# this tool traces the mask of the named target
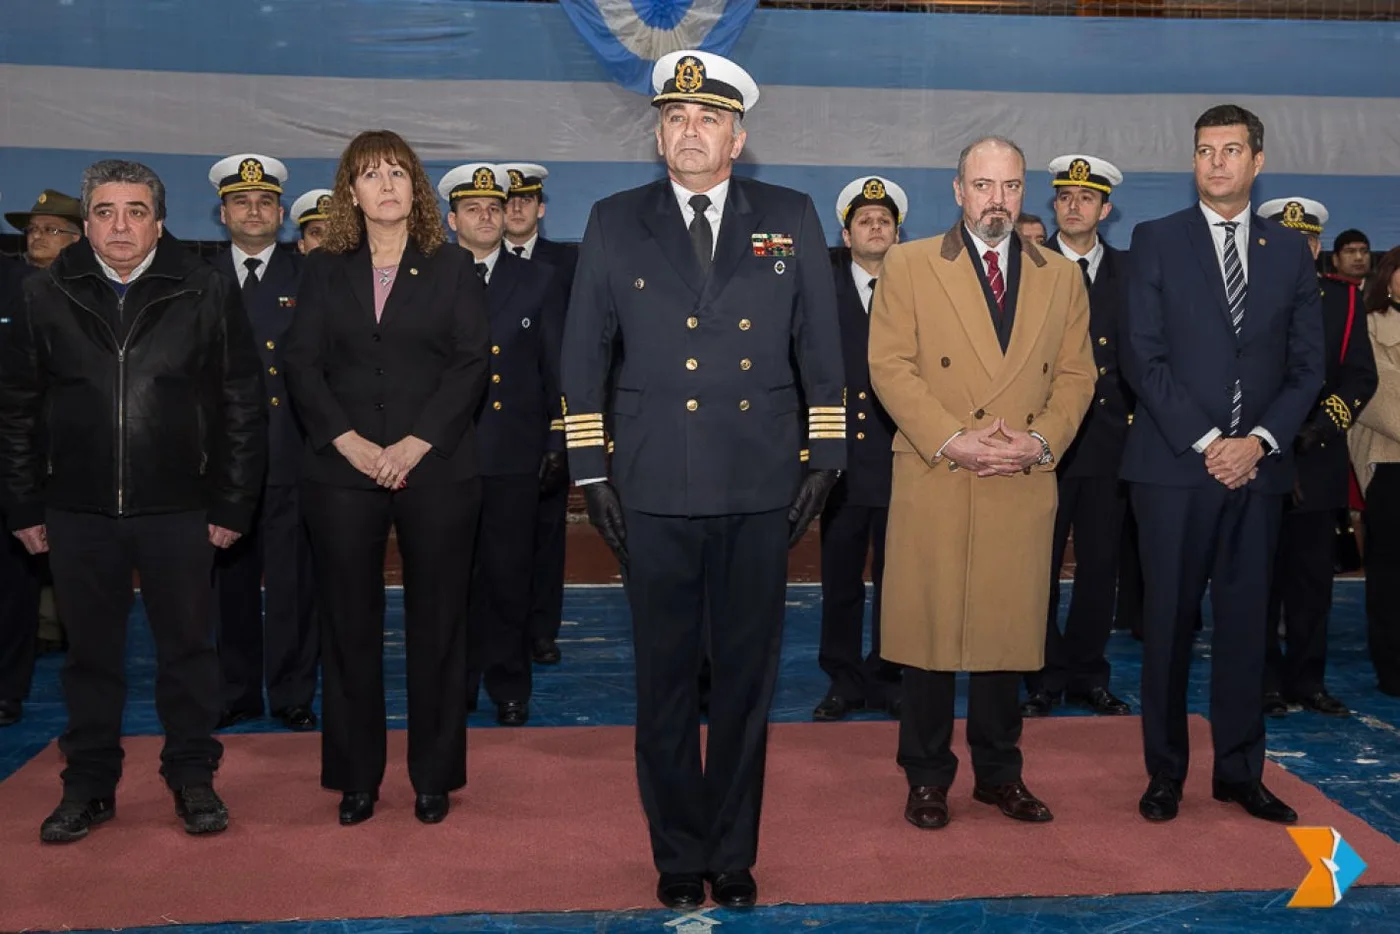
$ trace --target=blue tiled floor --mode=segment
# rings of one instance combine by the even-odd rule
[[[713,911],[724,932],[832,930],[1030,932],[1128,931],[1400,931],[1400,889],[1353,888],[1338,908],[1326,912],[1286,910],[1289,893],[1231,893],[1083,898],[979,900],[930,904],[763,907],[748,913]],[[1329,664],[1329,689],[1352,706],[1357,715],[1340,721],[1300,712],[1269,724],[1269,755],[1396,840],[1400,840],[1400,700],[1378,693],[1366,654],[1361,583],[1348,581],[1336,586]],[[633,718],[633,690],[627,614],[621,591],[612,587],[570,588],[565,599],[564,665],[537,669],[531,725],[626,724]],[[185,930],[180,934],[300,934],[305,931],[369,934],[466,931],[668,932],[698,934],[675,924],[676,912],[650,912],[477,916],[369,921],[231,925]],[[796,584],[790,589],[782,668],[772,719],[778,722],[804,721],[826,686],[816,661],[820,590]],[[64,722],[58,679],[59,657],[42,658],[23,724],[0,732],[0,778],[11,773],[54,738]],[[130,695],[124,727],[129,734],[158,733],[151,692],[155,664],[147,628],[138,621],[130,634]],[[386,636],[390,717],[402,721],[405,709],[400,600],[395,592],[390,597],[391,630]],[[1125,633],[1115,633],[1109,647],[1114,691],[1137,706],[1139,646]],[[1193,668],[1191,710],[1206,712],[1208,665]],[[473,727],[494,728],[488,705],[471,719]],[[836,855],[817,860],[818,871],[840,871]],[[239,732],[274,728],[269,721],[243,725]],[[1209,658],[1207,637],[1196,644],[1197,659]]]

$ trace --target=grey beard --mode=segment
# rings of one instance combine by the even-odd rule
[[[988,243],[998,243],[1009,234],[1012,222],[1008,216],[1002,215],[995,215],[982,217],[975,226],[975,230],[979,238]]]

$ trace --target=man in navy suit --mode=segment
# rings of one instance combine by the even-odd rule
[[[473,253],[476,271],[485,286],[491,340],[490,373],[487,392],[476,415],[478,460],[483,492],[468,618],[470,672],[467,687],[469,709],[474,707],[481,678],[497,710],[497,722],[503,726],[524,726],[528,720],[532,681],[528,628],[541,478],[548,458],[563,451],[564,437],[558,374],[564,299],[557,271],[546,264],[526,261],[503,247],[505,195],[509,184],[506,168],[488,163],[470,163],[450,170],[439,183],[439,194],[452,205],[447,219],[459,245]]]
[[[264,681],[270,710],[289,730],[310,731],[318,724],[311,705],[316,691],[319,655],[310,546],[301,518],[298,482],[303,436],[285,389],[281,345],[294,317],[302,258],[292,251],[278,249],[277,236],[284,218],[281,196],[288,172],[281,161],[252,152],[223,158],[210,169],[209,178],[220,198],[220,219],[229,231],[232,245],[212,258],[213,265],[239,284],[262,364],[268,407],[268,466],[255,529],[232,546],[215,554],[215,572],[218,612],[218,650],[223,681],[221,729],[262,715]]]
[[[1186,699],[1194,613],[1209,580],[1213,618],[1210,720],[1214,750],[1213,797],[1240,804],[1252,817],[1292,824],[1298,815],[1262,785],[1265,734],[1262,704],[1269,583],[1284,501],[1293,484],[1293,441],[1323,386],[1324,362],[1322,316],[1315,269],[1303,238],[1250,211],[1250,187],[1264,163],[1262,122],[1253,113],[1232,104],[1208,109],[1195,123],[1194,169],[1200,203],[1176,214],[1137,225],[1132,241],[1125,373],[1138,401],[1122,469],[1139,527],[1145,591],[1142,717],[1148,784],[1138,809],[1150,821],[1174,819],[1190,761]]]
[[[753,905],[768,712],[775,688],[785,601],[788,550],[815,520],[846,461],[842,358],[835,294],[824,236],[810,196],[736,176],[731,171],[747,139],[739,118],[758,100],[758,88],[739,66],[710,52],[682,50],[662,57],[652,71],[658,152],[665,158],[670,177],[608,197],[594,205],[585,232],[565,330],[563,366],[566,435],[572,476],[583,488],[591,520],[623,565],[633,622],[637,679],[636,756],[641,797],[650,829],[659,901],[671,908],[694,908],[704,901],[707,876],[714,901],[729,908]],[[702,759],[698,673],[707,651],[713,663],[706,750]],[[605,424],[610,417],[616,445],[610,463],[606,457]],[[804,426],[810,442],[808,463],[799,458]],[[809,407],[805,418],[799,404],[799,380]]]
[[[886,530],[892,481],[894,423],[871,388],[868,360],[870,306],[886,252],[894,245],[908,210],[908,197],[899,185],[883,177],[866,175],[849,182],[839,195],[836,206],[844,247],[832,255],[847,389],[847,470],[834,488],[820,519],[822,615],[818,662],[831,681],[827,693],[812,713],[816,721],[842,720],[852,710],[875,709],[899,717],[900,668],[880,658],[880,619]],[[862,652],[866,597],[864,571],[873,550],[871,652]]]
[[[532,660],[540,664],[558,664],[562,658],[557,642],[562,618],[568,490],[568,471],[565,453],[550,446],[541,465],[530,613],[528,627]],[[578,255],[577,246],[547,239],[540,234],[540,224],[546,213],[543,185],[550,172],[543,166],[532,163],[501,163],[510,180],[505,207],[505,250],[522,259],[538,261],[553,268],[567,306]],[[550,425],[550,431],[562,431],[562,421]]]
[[[1122,182],[1122,174],[1112,163],[1094,156],[1073,154],[1058,157],[1050,163],[1057,230],[1045,243],[1079,266],[1090,301],[1090,335],[1097,373],[1094,398],[1074,441],[1057,464],[1058,505],[1054,530],[1044,669],[1026,675],[1028,698],[1022,708],[1023,716],[1045,716],[1062,697],[1100,714],[1127,715],[1129,706],[1109,691],[1110,668],[1104,652],[1112,629],[1126,491],[1118,476],[1132,411],[1131,394],[1124,382],[1119,361],[1121,322],[1126,309],[1127,255],[1106,245],[1097,228],[1111,213],[1110,192]],[[1059,628],[1059,576],[1072,527],[1074,543],[1075,573],[1071,601],[1063,632]]]

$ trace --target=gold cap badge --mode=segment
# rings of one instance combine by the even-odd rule
[[[264,176],[264,170],[260,160],[250,158],[243,161],[240,166],[240,178],[245,182],[259,182],[263,180]]]
[[[884,185],[879,178],[872,178],[865,183],[862,192],[864,198],[871,201],[878,201],[884,199],[887,193]]]
[[[1068,171],[1069,179],[1075,182],[1079,182],[1088,181],[1090,174],[1090,167],[1088,162],[1083,159],[1076,159],[1072,161]]]
[[[684,57],[676,64],[675,80],[676,88],[680,91],[687,93],[697,92],[703,86],[705,75],[704,64],[694,57]]]

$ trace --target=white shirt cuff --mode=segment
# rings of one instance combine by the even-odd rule
[[[1280,448],[1272,434],[1266,429],[1261,426],[1255,428],[1249,432],[1250,435],[1259,437],[1267,443],[1271,452],[1279,452]]]
[[[951,442],[964,433],[964,430],[960,429],[947,439],[944,443],[938,450],[935,455],[935,460],[942,457],[946,448]]]
[[[1193,448],[1197,453],[1204,454],[1206,450],[1214,441],[1222,436],[1223,432],[1217,428],[1213,428],[1193,445]]]
[[[574,481],[576,486],[582,486],[600,482],[604,482],[609,478],[603,477],[595,477],[591,478],[587,478]]]

